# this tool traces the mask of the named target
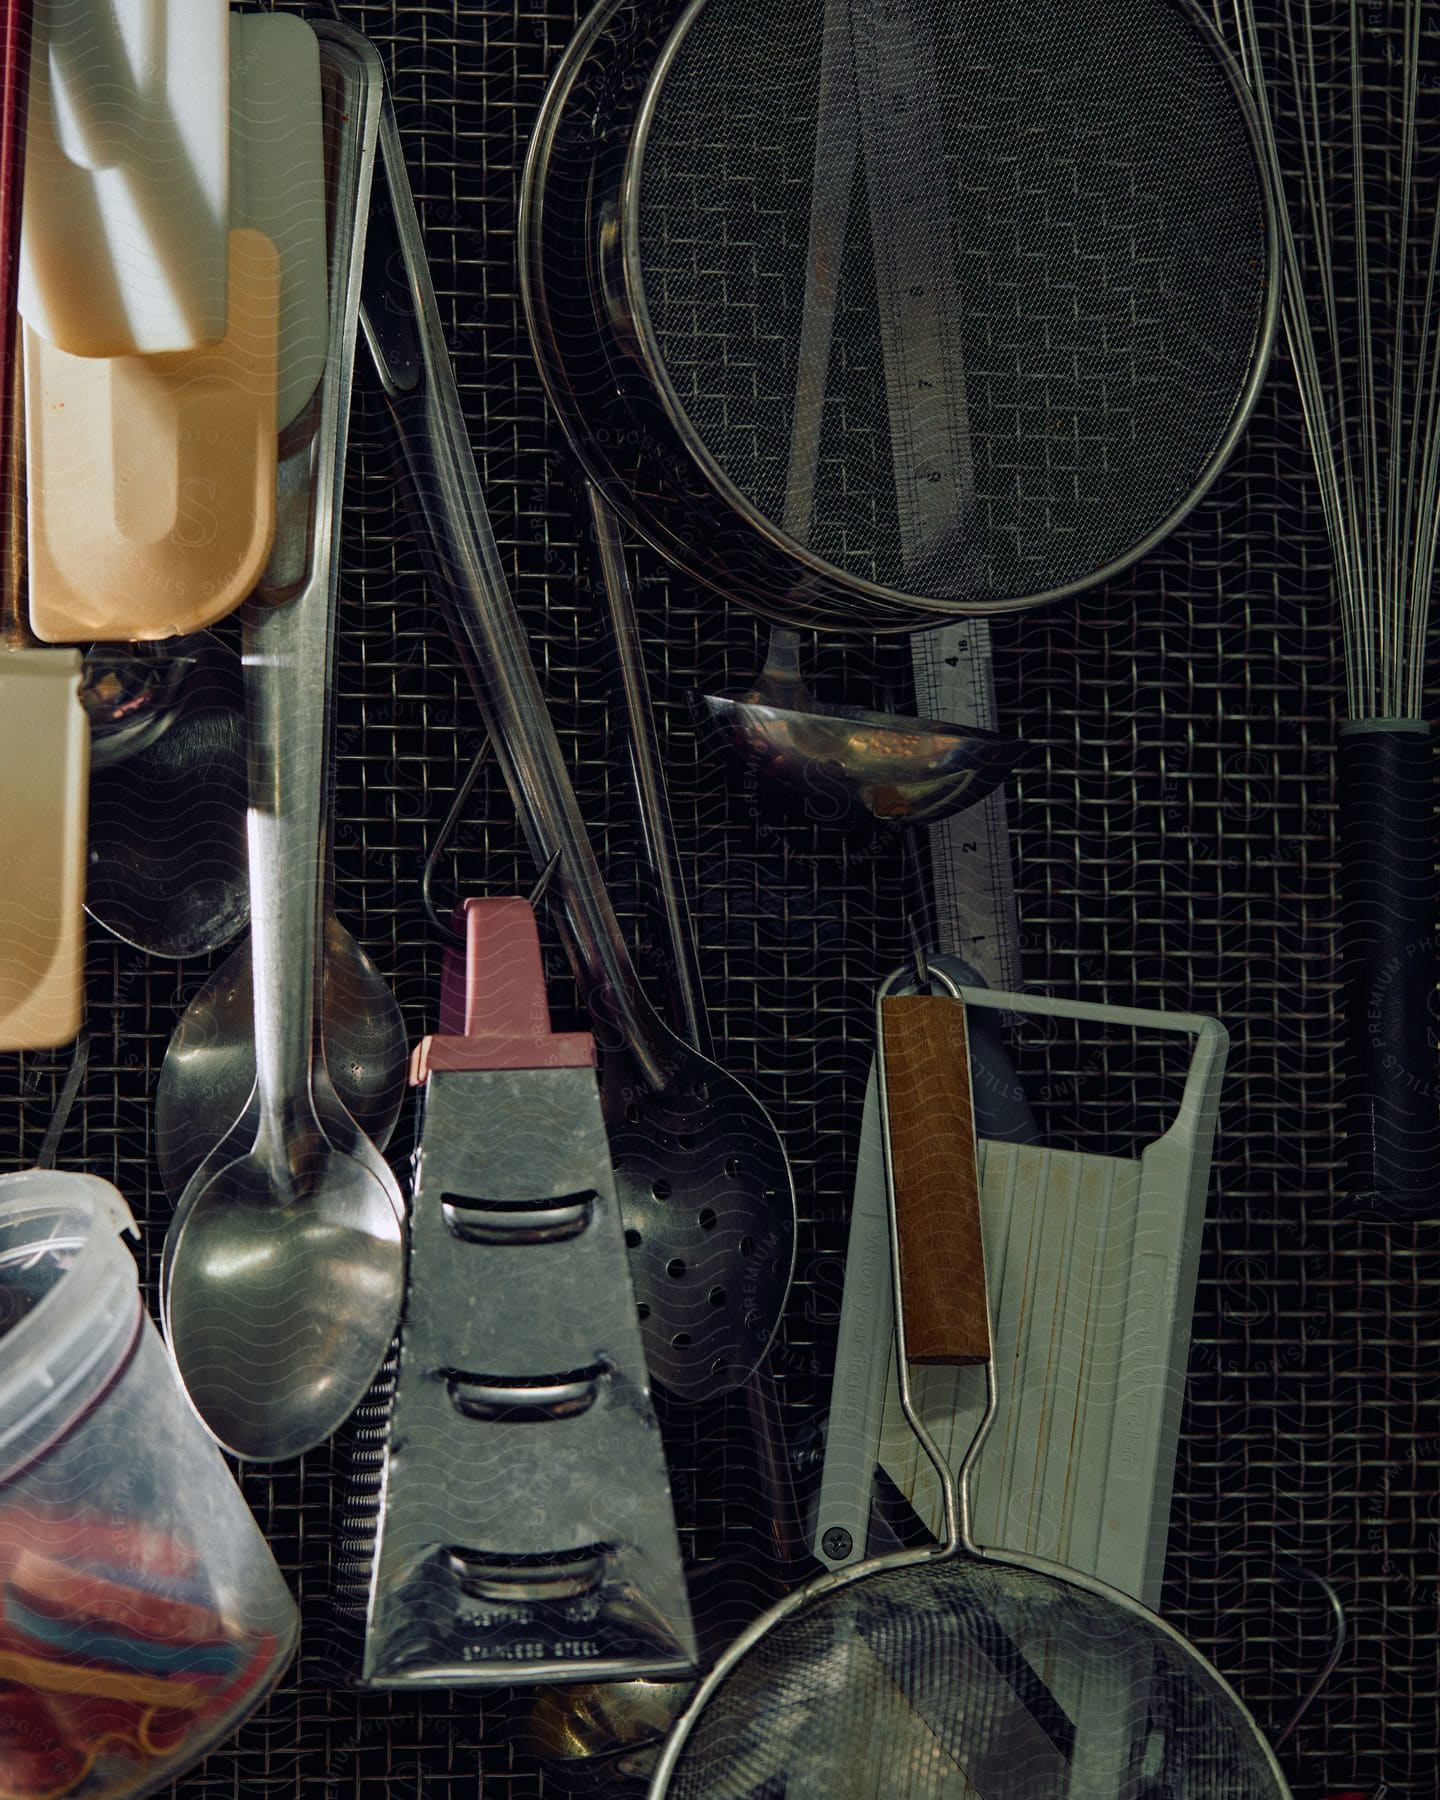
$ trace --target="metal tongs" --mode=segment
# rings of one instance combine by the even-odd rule
[[[472,452],[433,290],[421,272],[428,267],[392,103],[387,93],[380,128],[381,179],[374,186],[362,296],[361,324],[388,402],[411,484],[427,528],[423,549],[435,576],[490,739],[540,868],[562,852],[556,878],[577,960],[586,970],[602,971],[619,1011],[628,1012],[627,952],[608,916],[610,907],[537,677],[476,476]],[[645,1042],[631,1017],[621,1017],[630,1042]]]
[[[760,1103],[737,1077],[669,1030],[644,992],[587,830],[489,520],[429,270],[393,108],[387,97],[379,130],[383,177],[374,188],[360,320],[382,383],[421,527],[421,546],[537,867],[553,869],[558,922],[603,1052],[602,1097],[626,1222],[636,1254],[632,1259],[650,1372],[672,1395],[706,1401],[742,1385],[763,1359],[782,1313],[794,1260],[795,1210],[793,1182],[779,1135]]]

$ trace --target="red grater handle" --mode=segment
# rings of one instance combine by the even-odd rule
[[[439,1033],[423,1041],[412,1062],[411,1080],[416,1084],[436,1070],[483,1070],[594,1067],[594,1042],[590,1034],[552,1032],[537,928],[532,906],[525,898],[469,899],[456,911],[455,922],[465,939],[464,949],[447,949],[443,967]]]

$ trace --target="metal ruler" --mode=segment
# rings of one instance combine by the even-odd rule
[[[1022,988],[1019,923],[1008,831],[1006,794],[1002,785],[980,805],[931,827],[930,842],[937,949],[956,953],[978,971],[991,988],[1013,992]],[[918,713],[932,718],[961,720],[994,730],[996,717],[990,626],[985,619],[959,620],[911,638]]]
[[[843,28],[846,7],[865,166],[901,539],[907,570],[917,576],[929,562],[964,569],[966,523],[974,517],[975,485],[960,325],[962,307],[953,249],[936,53],[928,8],[919,0],[831,0],[825,29]],[[962,955],[996,988],[1020,987],[1019,934],[1003,790],[988,801],[931,829],[936,947]],[[990,628],[985,621],[972,618],[912,638],[917,710],[926,717],[961,720],[993,729],[996,723]],[[823,84],[820,136],[845,129],[825,118],[825,95],[844,96],[847,83]]]

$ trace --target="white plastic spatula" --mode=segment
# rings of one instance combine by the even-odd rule
[[[231,225],[259,230],[275,242],[280,258],[280,323],[277,424],[282,432],[303,410],[323,373],[328,347],[326,206],[323,103],[318,41],[307,23],[293,15],[234,15],[231,20]]]
[[[30,328],[71,355],[94,357],[181,352],[220,341],[226,330],[229,211],[229,9],[226,0],[35,0],[36,43],[28,128],[20,309]]]
[[[280,263],[274,244],[258,231],[232,233],[229,330],[219,346],[170,356],[91,358],[68,356],[27,327],[25,357],[30,507],[30,624],[36,636],[47,642],[102,640],[151,641],[197,631],[225,616],[250,593],[270,553],[275,521],[277,351]]]
[[[323,101],[318,43],[310,27],[296,17],[239,15],[230,21],[231,181],[226,208],[233,221],[227,330],[220,344],[169,356],[72,357],[31,328],[27,332],[27,395],[30,436],[31,628],[45,641],[158,639],[196,631],[224,616],[248,595],[264,565],[274,536],[276,436],[302,412],[324,369],[328,347],[327,256]]]

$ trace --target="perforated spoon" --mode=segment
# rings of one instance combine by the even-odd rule
[[[443,333],[393,112],[387,102],[381,137],[387,202],[372,221],[363,320],[424,526],[423,543],[535,859],[542,868],[560,852],[555,882],[576,973],[591,1010],[603,1059],[602,1093],[649,1365],[653,1378],[675,1394],[699,1400],[729,1391],[747,1379],[765,1354],[782,1312],[794,1261],[795,1207],[789,1172],[768,1116],[743,1084],[671,1033],[645,999],[587,834],[490,526]]]

